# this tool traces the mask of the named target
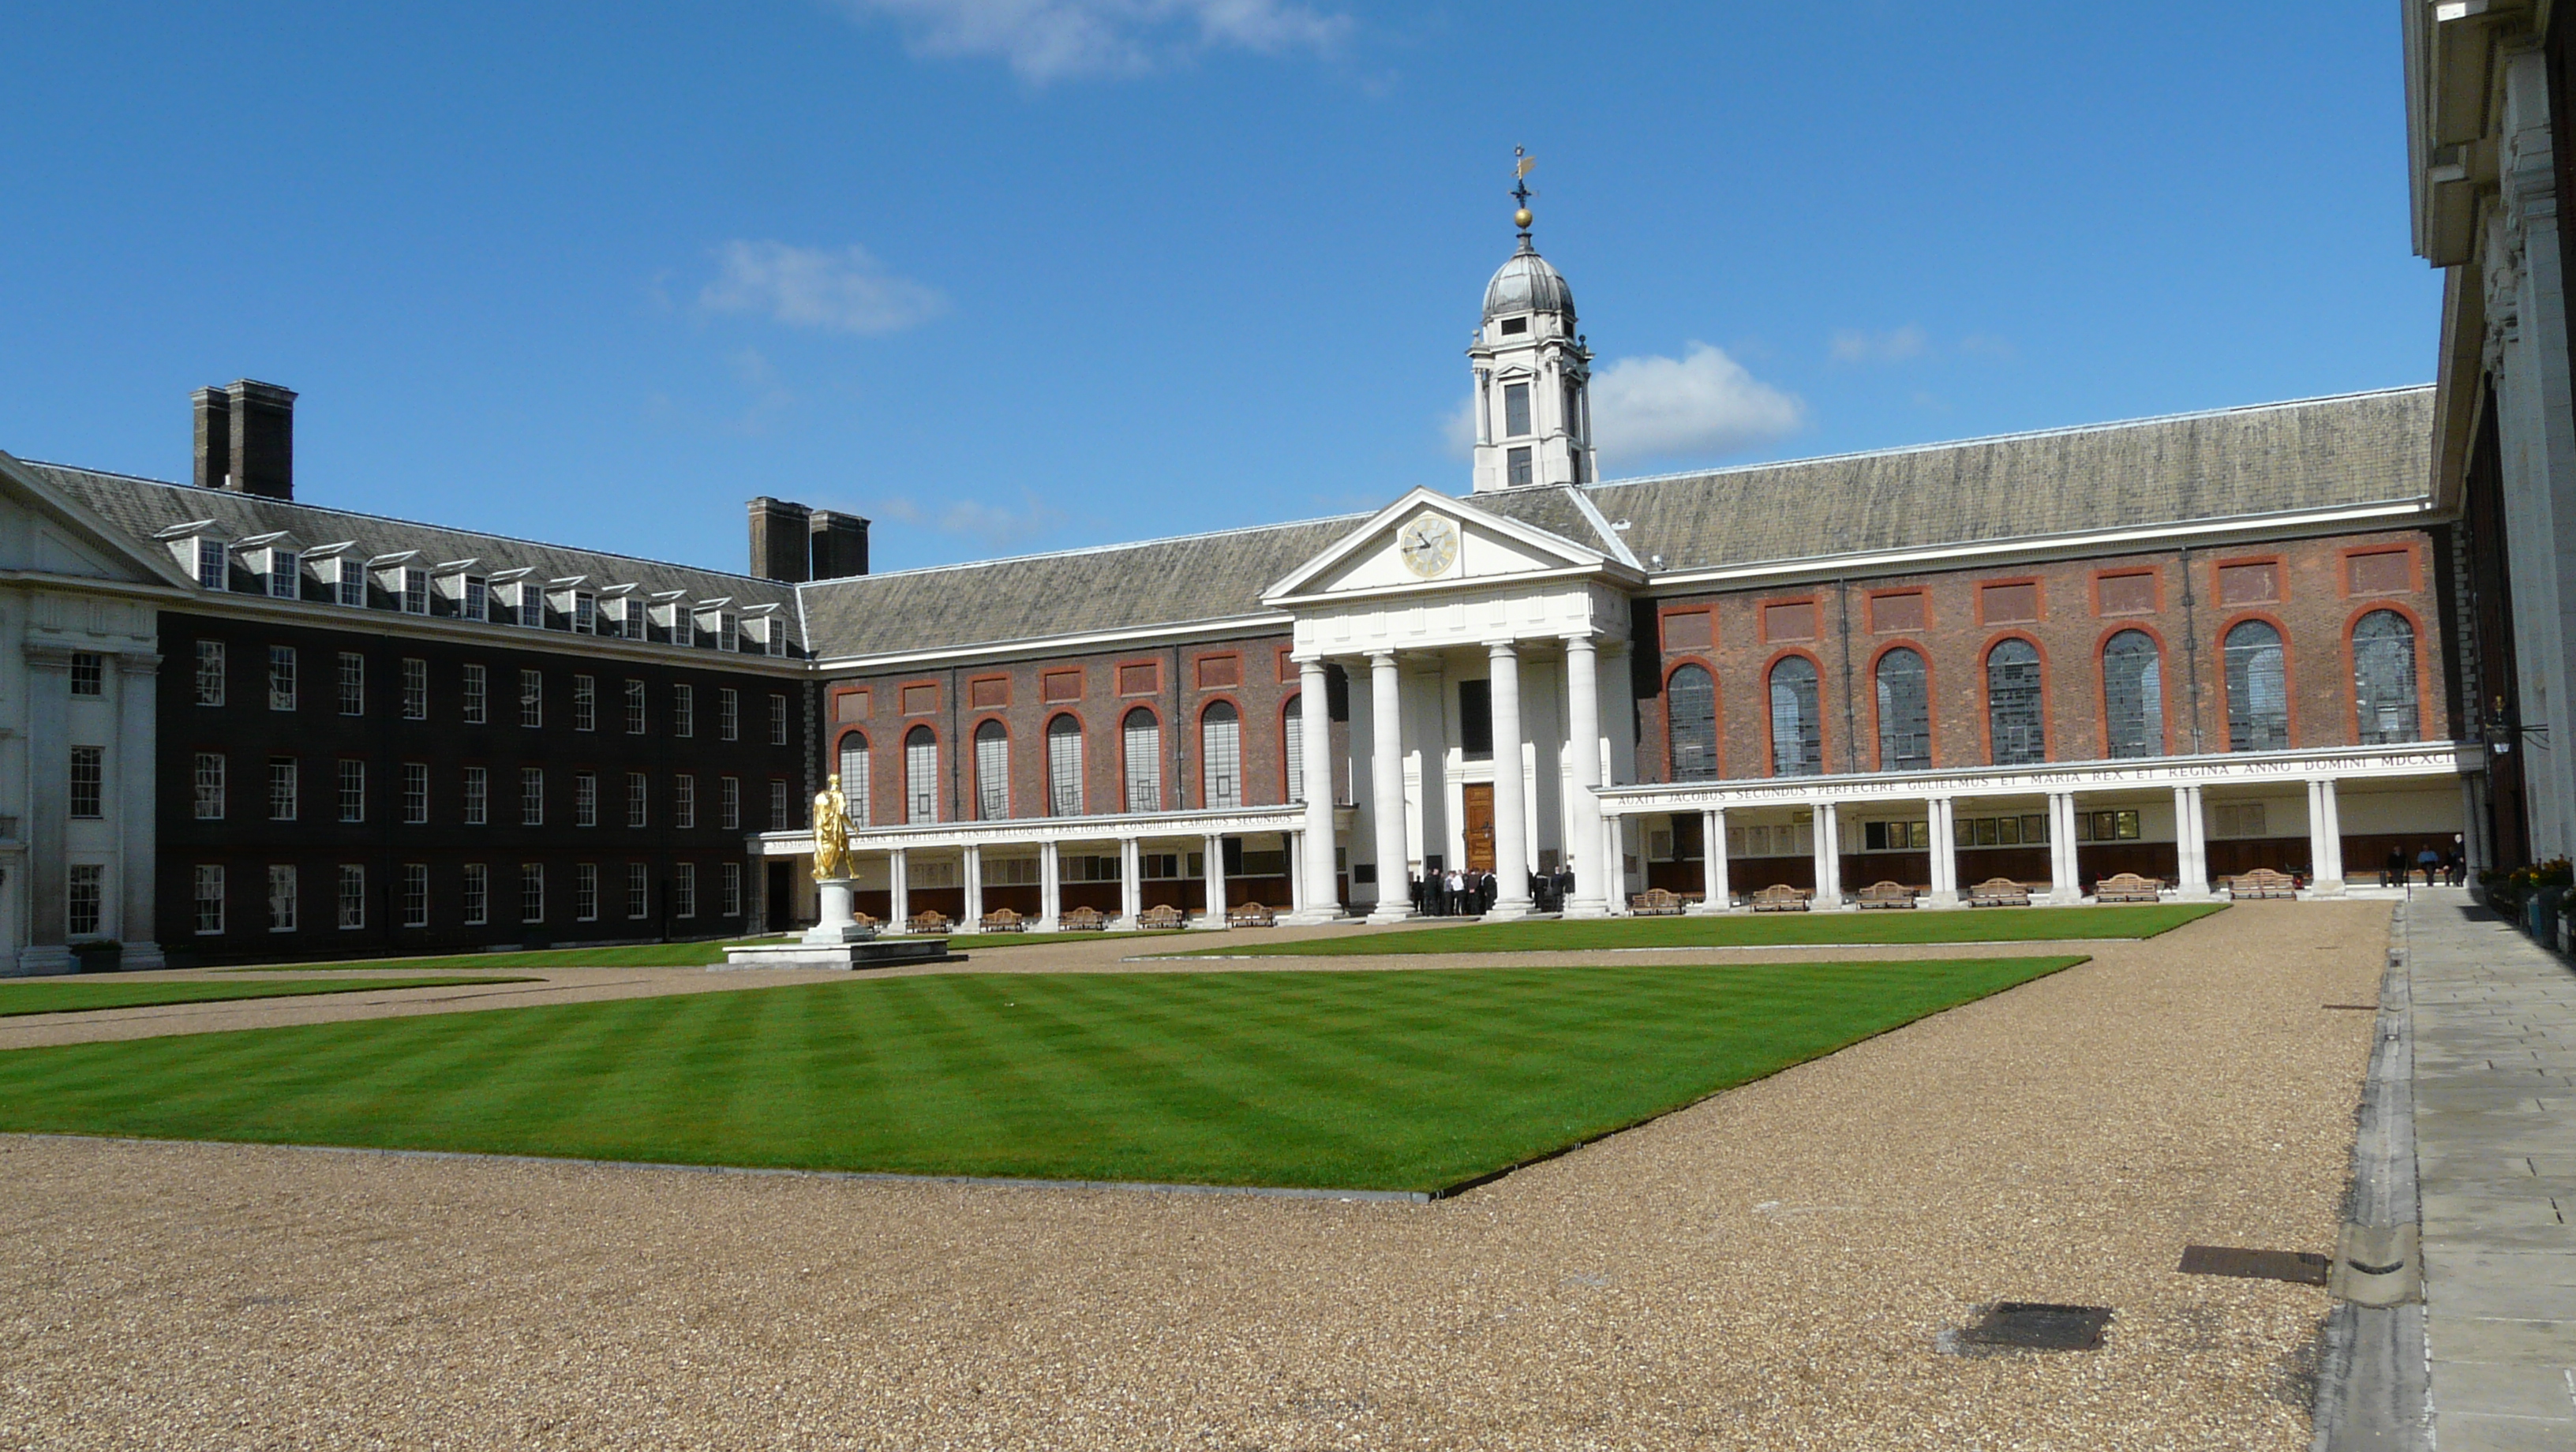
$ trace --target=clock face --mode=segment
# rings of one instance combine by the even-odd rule
[[[1399,552],[1407,568],[1421,579],[1435,577],[1447,570],[1456,560],[1459,542],[1455,524],[1445,516],[1426,511],[1403,526],[1398,535]]]

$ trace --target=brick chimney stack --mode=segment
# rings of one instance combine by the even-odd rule
[[[807,506],[762,495],[749,501],[749,573],[758,578],[798,583],[810,579],[810,519],[813,513]]]
[[[194,481],[197,485],[285,500],[293,499],[293,412],[296,392],[275,385],[242,379],[224,388],[200,388],[191,396],[194,409]]]
[[[810,515],[811,543],[811,579],[822,580],[863,576],[869,573],[869,519],[849,513],[817,510]]]

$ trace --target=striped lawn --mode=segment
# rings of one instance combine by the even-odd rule
[[[2150,938],[2225,909],[2226,903],[1931,911],[1911,910],[1462,923],[1452,927],[1362,931],[1276,943],[1215,945],[1151,956],[1364,956],[1437,953],[1562,952],[1650,948],[1954,944]]]
[[[0,980],[0,1017],[378,990],[541,981],[522,976],[426,976],[361,979],[269,980],[211,979],[134,981],[110,977]]]
[[[994,1176],[1436,1191],[1567,1147],[1936,1012],[2084,961],[2049,957],[1952,961],[1440,971],[919,976],[85,1044],[0,1052],[0,1129],[513,1153],[625,1160]]]
[[[382,958],[323,963],[284,963],[225,968],[218,972],[495,969],[526,968],[564,969],[579,968],[702,967],[726,963],[725,950],[728,945],[787,941],[787,936],[775,936],[726,940],[636,944],[593,948],[534,949],[407,958]],[[1177,933],[1110,932],[957,934],[950,937],[951,951],[959,952],[1139,937],[1179,937]]]

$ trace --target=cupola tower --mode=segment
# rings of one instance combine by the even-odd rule
[[[1533,247],[1526,177],[1534,162],[1516,149],[1515,184],[1517,248],[1488,284],[1477,338],[1469,350],[1473,373],[1476,440],[1472,489],[1478,493],[1535,485],[1586,484],[1597,478],[1588,394],[1590,354],[1577,330],[1569,284]]]

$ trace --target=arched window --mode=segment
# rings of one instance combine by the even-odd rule
[[[977,727],[974,738],[974,758],[977,786],[979,820],[1003,820],[1010,816],[1008,731],[999,720],[987,720]]]
[[[2041,762],[2047,760],[2038,649],[2029,642],[2015,637],[1998,642],[1989,652],[1987,660],[1989,730],[1992,763],[1999,765]]]
[[[2153,637],[2139,630],[2123,630],[2113,635],[2103,646],[2101,665],[2105,703],[2108,752],[2113,759],[2162,756],[2164,748],[2164,721],[2161,692],[2160,651]]]
[[[1127,713],[1122,725],[1125,799],[1124,810],[1130,813],[1156,812],[1162,810],[1159,732],[1158,720],[1149,709],[1138,707]]]
[[[2391,744],[2420,740],[2414,631],[2408,619],[2393,610],[2376,610],[2362,617],[2352,630],[2358,734],[2360,744]]]
[[[935,734],[928,725],[915,725],[905,738],[906,822],[931,823],[939,820],[938,807],[939,753]]]
[[[1791,655],[1778,660],[1769,674],[1769,695],[1772,732],[1772,773],[1776,776],[1799,776],[1820,774],[1822,761],[1817,672],[1814,663],[1803,656]]]
[[[2259,620],[2247,620],[2232,628],[2224,638],[2223,664],[2228,703],[2229,747],[2232,752],[2286,749],[2289,744],[2286,668],[2281,638],[2274,626]]]
[[[1716,698],[1713,678],[1703,666],[1687,663],[1674,671],[1666,684],[1671,780],[1678,782],[1715,780],[1719,776],[1716,727]]]
[[[1283,758],[1286,765],[1285,776],[1288,802],[1296,803],[1305,802],[1302,697],[1292,697],[1284,708],[1283,721]]]
[[[1067,817],[1083,815],[1085,810],[1083,733],[1079,721],[1071,714],[1059,714],[1049,721],[1046,732],[1049,785],[1049,807],[1051,815]]]
[[[1881,655],[1876,671],[1880,771],[1929,770],[1931,763],[1927,664],[1920,655],[1910,648],[1896,648]]]
[[[1212,809],[1239,808],[1242,804],[1240,722],[1235,706],[1220,700],[1208,706],[1202,715],[1201,769],[1202,773],[1202,806]]]
[[[849,826],[856,828],[870,825],[871,790],[870,757],[867,739],[862,732],[850,731],[840,737],[838,751],[838,766],[841,788],[846,799]]]

